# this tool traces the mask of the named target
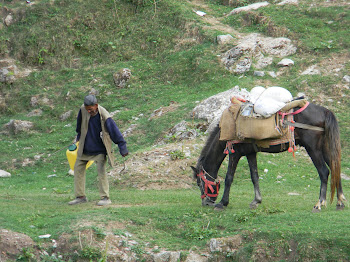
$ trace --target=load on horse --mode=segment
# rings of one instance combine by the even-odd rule
[[[254,186],[255,197],[250,204],[250,208],[256,208],[262,201],[259,185],[259,178],[257,164],[257,152],[276,153],[287,151],[294,153],[297,145],[304,147],[318,172],[321,183],[318,202],[313,206],[313,212],[319,212],[322,206],[326,206],[326,198],[328,178],[331,173],[331,203],[337,190],[337,209],[343,209],[345,199],[342,188],[341,179],[341,150],[339,128],[336,118],[333,112],[321,106],[313,104],[302,98],[294,99],[288,90],[280,87],[266,88],[258,87],[252,89],[249,97],[231,97],[231,104],[223,113],[219,123],[209,135],[198,160],[196,167],[192,167],[194,176],[201,191],[202,205],[215,206],[216,209],[222,209],[229,204],[229,197],[230,189],[239,160],[244,156],[247,158],[250,170],[251,179]],[[228,168],[226,173],[224,193],[220,202],[215,204],[219,191],[220,185],[218,178],[219,169],[227,154],[229,157]]]

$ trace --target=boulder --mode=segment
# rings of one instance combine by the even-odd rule
[[[264,2],[260,2],[256,3],[246,6],[236,8],[232,10],[229,14],[230,15],[239,14],[237,13],[244,12],[252,10],[256,10],[262,7],[264,7],[270,4],[266,1]]]
[[[298,5],[298,0],[285,0],[281,2],[276,5],[288,5],[286,4]]]
[[[228,254],[229,253],[233,253],[239,249],[243,241],[242,240],[242,236],[240,235],[234,235],[236,236],[220,238],[215,239],[211,239],[209,243],[209,248],[210,252],[220,252]]]
[[[256,61],[254,65],[257,69],[265,67],[273,63],[273,57],[283,57],[294,54],[297,49],[292,43],[290,39],[281,37],[280,38],[264,37],[257,34],[251,34],[246,37],[242,38],[237,45],[222,55],[221,61],[227,70],[236,74],[242,74],[250,70],[253,62],[251,61]]]
[[[5,125],[5,129],[7,129],[10,133],[15,134],[17,134],[21,132],[29,132],[34,127],[34,123],[29,121],[15,120],[10,120],[10,122],[6,124]]]
[[[282,59],[277,65],[280,67],[288,67],[294,65],[294,61],[290,59]]]
[[[244,99],[249,99],[249,92],[244,89],[241,90],[237,85],[235,87],[208,98],[202,101],[193,109],[192,113],[193,117],[207,121],[210,124],[206,132],[210,132],[218,124],[223,111],[230,105],[230,98],[234,96],[243,98]]]
[[[113,75],[114,82],[117,88],[125,88],[127,83],[131,77],[131,70],[127,68],[124,68],[115,73]]]
[[[217,43],[220,45],[222,45],[233,42],[234,39],[232,35],[228,34],[224,35],[218,35],[217,38]]]
[[[153,261],[156,262],[176,262],[180,260],[180,252],[166,251],[162,251],[162,252],[155,254],[153,254]]]
[[[11,174],[9,172],[2,170],[0,170],[0,177],[11,177]]]
[[[11,26],[9,25],[13,24],[14,20],[12,15],[10,14],[9,14],[5,17],[4,22],[4,24],[7,26]]]

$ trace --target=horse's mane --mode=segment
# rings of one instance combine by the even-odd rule
[[[211,132],[208,137],[204,146],[199,157],[198,163],[197,164],[197,168],[200,168],[202,166],[202,162],[206,155],[212,145],[212,144],[215,139],[215,138],[220,130],[220,128],[218,124]]]

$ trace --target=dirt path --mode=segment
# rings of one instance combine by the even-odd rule
[[[206,13],[206,15],[202,16],[202,19],[204,23],[209,24],[203,27],[203,28],[207,30],[213,30],[213,29],[224,32],[225,33],[230,34],[234,37],[238,38],[242,38],[244,34],[225,24],[221,22],[222,18],[218,18],[212,15],[213,11],[210,7],[201,0],[195,0],[190,2],[193,6],[193,11],[201,11]]]

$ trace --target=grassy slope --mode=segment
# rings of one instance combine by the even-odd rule
[[[67,166],[64,151],[48,156],[71,142],[74,137],[75,116],[83,98],[92,87],[98,90],[101,103],[111,111],[120,110],[115,120],[123,131],[143,112],[137,133],[127,138],[131,153],[147,149],[165,134],[166,130],[183,119],[191,120],[190,113],[197,101],[237,85],[249,89],[258,83],[284,86],[294,94],[303,91],[316,101],[321,94],[332,96],[333,102],[322,100],[322,104],[335,112],[340,122],[343,152],[343,172],[349,176],[349,111],[348,90],[339,90],[334,86],[342,80],[334,76],[299,76],[299,71],[314,63],[330,58],[349,49],[349,10],[345,7],[309,7],[309,2],[295,6],[277,7],[273,6],[252,14],[253,22],[247,26],[242,18],[228,18],[224,21],[242,31],[261,31],[269,34],[269,24],[256,22],[256,14],[266,16],[278,30],[272,31],[283,33],[299,43],[299,52],[291,58],[298,63],[286,75],[276,79],[255,79],[251,72],[241,79],[228,73],[218,65],[216,55],[220,53],[214,41],[217,32],[202,31],[199,17],[195,15],[189,1],[158,1],[155,9],[151,1],[138,1],[146,5],[136,7],[137,1],[105,1],[41,1],[32,6],[25,6],[19,1],[6,1],[0,4],[15,9],[20,18],[14,25],[0,32],[0,53],[8,53],[20,61],[20,65],[35,67],[39,70],[11,85],[2,84],[0,91],[6,99],[7,108],[2,110],[0,124],[4,126],[10,119],[33,120],[25,115],[31,110],[30,100],[33,95],[50,99],[51,103],[38,105],[44,112],[43,116],[35,118],[35,131],[31,133],[0,137],[1,154],[0,167],[12,173],[11,179],[0,179],[0,210],[7,210],[0,215],[1,227],[24,233],[39,241],[38,236],[49,232],[55,239],[63,232],[70,232],[72,226],[82,219],[101,222],[122,221],[137,238],[165,248],[186,250],[194,246],[203,249],[210,238],[238,234],[245,235],[244,247],[237,255],[249,258],[264,239],[271,256],[285,246],[287,257],[292,240],[299,243],[296,258],[329,258],[350,259],[347,219],[350,211],[335,212],[334,204],[318,214],[311,214],[310,209],[316,201],[319,183],[315,169],[307,158],[300,156],[297,165],[288,154],[259,156],[259,170],[262,175],[265,167],[270,171],[260,182],[264,201],[259,210],[251,211],[247,207],[253,196],[246,161],[240,163],[232,191],[230,207],[224,212],[219,214],[210,209],[199,207],[198,189],[185,190],[143,191],[115,186],[111,190],[112,198],[125,207],[98,209],[92,203],[85,206],[71,207],[65,205],[72,196],[72,177],[66,176]],[[111,74],[123,67],[131,68],[133,76],[128,89],[115,90]],[[178,110],[150,122],[146,119],[157,108],[169,105],[173,101],[179,104]],[[98,198],[95,182],[95,169],[90,169],[87,190],[92,199]],[[210,11],[218,17],[232,9],[207,0]],[[33,166],[21,167],[25,158],[33,159],[37,154],[42,158]],[[72,117],[66,121],[59,121],[59,115],[73,109]],[[349,181],[343,181],[346,196],[349,191]],[[348,62],[341,73],[350,72]],[[298,192],[300,196],[288,196],[287,192]],[[286,181],[276,183],[278,174]],[[56,173],[57,178],[47,178]],[[224,166],[220,174],[224,177]],[[269,161],[279,164],[278,168]]]

